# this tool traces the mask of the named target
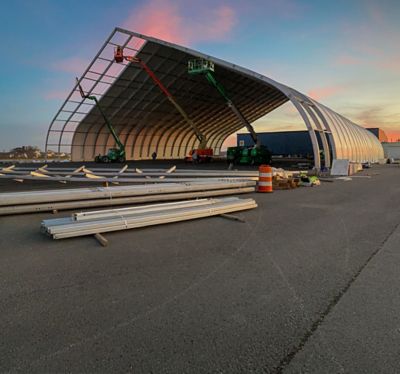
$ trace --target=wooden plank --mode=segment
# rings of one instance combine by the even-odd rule
[[[99,233],[95,233],[94,236],[97,241],[104,247],[108,246],[108,241],[103,235]]]
[[[221,217],[231,220],[238,221],[244,223],[245,223],[245,220],[237,216],[230,214],[224,213],[220,215]]]

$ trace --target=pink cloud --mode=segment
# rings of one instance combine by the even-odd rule
[[[44,93],[43,96],[45,100],[65,100],[65,99],[69,93],[69,91],[59,90],[51,90]]]
[[[122,27],[150,36],[173,42],[180,44],[189,44],[204,41],[215,41],[222,40],[228,37],[233,29],[236,23],[235,11],[229,5],[222,5],[218,7],[207,7],[198,10],[194,16],[190,17],[184,14],[186,3],[179,7],[178,3],[168,0],[151,0],[143,6],[139,8],[134,8],[128,18],[123,22]]]
[[[391,71],[391,72],[400,73],[400,55],[396,56],[392,56],[386,57],[382,56],[380,60],[377,62],[377,66],[383,69]]]
[[[338,65],[363,65],[378,71],[385,70],[392,73],[400,73],[400,56],[398,52],[398,41],[400,37],[400,32],[397,23],[379,2],[368,1],[360,10],[364,13],[364,17],[359,22],[347,21],[342,22],[340,26],[341,33],[340,44],[338,47],[342,51],[349,51],[349,54],[341,55],[333,60]]]
[[[195,41],[197,39],[203,40],[207,40],[224,39],[233,29],[236,23],[235,14],[234,10],[230,6],[223,5],[218,8],[214,9],[210,12],[211,19],[209,24],[201,22],[195,23],[195,27],[190,37]]]
[[[400,113],[396,104],[394,107],[389,104],[388,105],[384,105],[366,106],[363,108],[359,108],[352,116],[356,121],[358,123],[365,127],[378,127],[382,129],[386,134],[390,142],[391,141],[395,141],[400,138]]]
[[[343,66],[352,65],[358,65],[363,62],[362,61],[361,59],[350,55],[341,55],[336,58],[335,63],[338,65],[345,65]]]
[[[180,28],[183,21],[177,5],[167,1],[154,0],[149,2],[139,9],[135,8],[124,22],[122,26],[125,28],[151,36],[174,42],[181,43],[185,41],[185,33],[180,32]]]
[[[86,59],[78,57],[70,57],[62,60],[56,61],[51,64],[51,68],[54,70],[59,71],[70,73],[79,74],[79,75],[83,73],[83,72],[87,67],[89,63],[90,62]]]
[[[321,87],[313,89],[308,92],[308,96],[318,101],[330,97],[334,96],[344,90],[343,86],[336,85],[338,86],[333,86]]]

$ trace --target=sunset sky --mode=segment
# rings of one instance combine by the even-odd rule
[[[307,94],[361,125],[383,128],[392,141],[400,137],[400,1],[393,0],[369,1],[282,0],[228,1],[211,0],[199,1],[169,0],[127,1],[123,0],[69,1],[15,1],[3,2],[0,14],[0,28],[3,44],[0,56],[0,150],[22,145],[37,145],[43,148],[45,135],[51,120],[74,84],[74,77],[81,74],[114,27],[118,26],[190,47],[251,69],[297,89]],[[305,128],[291,104],[287,104],[256,123],[256,131],[268,131]]]

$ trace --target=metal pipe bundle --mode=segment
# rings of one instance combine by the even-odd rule
[[[242,170],[238,170],[194,169],[175,169],[171,171],[163,169],[147,168],[138,169],[134,168],[126,168],[123,172],[124,175],[135,175],[140,176],[149,175],[163,175],[176,176],[180,175],[191,176],[222,176],[226,177],[230,176],[251,177],[258,177],[258,171]],[[0,172],[4,172],[20,174],[25,172],[40,170],[38,171],[47,172],[49,175],[54,174],[61,175],[66,174],[70,174],[76,171],[76,169],[59,167],[48,167],[44,168],[26,167],[15,167],[6,171],[7,167],[0,171]],[[96,174],[115,175],[121,172],[121,169],[113,168],[89,167],[90,171]]]
[[[0,207],[0,215],[6,215],[41,212],[48,212],[72,209],[77,209],[97,207],[108,206],[113,206],[144,203],[164,201],[168,201],[188,199],[207,197],[224,196],[255,192],[255,187],[243,187],[241,188],[233,188],[218,190],[200,191],[192,192],[174,193],[127,197],[107,199],[84,200],[67,202],[51,202],[39,204],[29,204],[8,206]]]
[[[216,178],[227,177],[252,178],[258,177],[258,171],[221,171],[215,170],[211,171],[203,170],[180,170],[179,172],[169,173],[164,170],[144,170],[140,173],[133,171],[126,171],[122,173],[118,173],[117,171],[104,170],[104,169],[99,170],[90,168],[90,172],[98,176],[111,177],[129,177],[133,178],[154,177],[183,178],[218,177]],[[84,176],[91,173],[83,171],[76,172],[68,170],[60,170],[46,169],[39,172],[45,176],[43,177],[50,176],[70,176],[73,172],[73,176]],[[12,169],[14,170],[1,172],[8,176],[35,176],[26,171],[18,170]],[[31,173],[34,173],[32,169]]]
[[[196,200],[170,204],[147,205],[142,207],[110,210],[85,213],[87,215],[73,215],[72,217],[50,220],[46,220],[42,222],[42,231],[56,239],[95,234],[161,224],[194,219],[218,215],[255,208],[257,205],[253,199],[240,199],[236,197],[229,198]]]
[[[115,176],[111,177],[104,177],[93,174],[86,173],[84,176],[52,176],[43,174],[39,176],[37,172],[36,175],[28,175],[10,174],[0,175],[0,179],[11,179],[30,180],[43,181],[68,182],[91,183],[103,183],[101,182],[115,183],[173,183],[177,182],[177,178],[158,176],[152,178],[149,176],[142,177],[140,173],[138,177],[119,177]],[[179,182],[193,182],[199,179],[194,177],[187,178],[179,178]],[[209,179],[217,182],[226,180],[228,178],[222,177],[206,177],[208,181]],[[234,177],[238,180],[248,180],[253,178],[257,181],[257,177]]]
[[[219,196],[247,193],[255,192],[255,182],[251,181],[244,181],[228,180],[224,182],[213,182],[205,180],[189,183],[159,184],[124,186],[67,189],[32,191],[9,193],[0,193],[0,215],[55,211],[70,209],[77,209],[143,203],[150,202],[179,200]]]

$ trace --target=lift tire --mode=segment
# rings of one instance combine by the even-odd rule
[[[110,161],[107,155],[103,155],[105,156],[101,156],[101,162],[105,163],[109,163]]]

